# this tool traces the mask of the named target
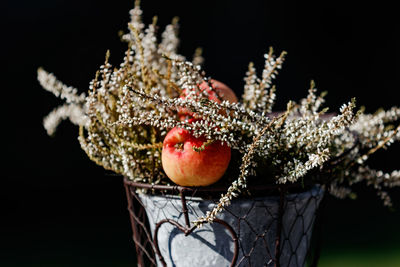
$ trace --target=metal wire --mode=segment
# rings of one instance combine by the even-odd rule
[[[306,185],[292,184],[248,186],[248,190],[253,197],[231,201],[236,203],[227,207],[215,223],[221,226],[224,230],[218,230],[214,227],[208,229],[220,233],[224,231],[231,239],[231,244],[224,253],[230,256],[229,266],[305,266],[308,254],[311,267],[317,266],[321,248],[321,219],[318,223],[315,251],[311,253],[311,238],[315,220],[324,208],[321,202],[325,203],[324,191],[323,186],[318,186],[308,191],[301,193]],[[137,257],[138,266],[168,266],[167,262],[175,266],[174,260],[170,256],[166,261],[165,256],[172,251],[161,251],[159,241],[163,235],[167,236],[166,242],[171,239],[172,234],[176,235],[175,230],[180,231],[185,237],[194,236],[198,239],[202,238],[191,223],[191,218],[195,219],[201,216],[215,204],[209,200],[210,196],[218,199],[219,194],[226,192],[226,188],[213,186],[196,188],[177,186],[156,185],[136,183],[124,177],[124,182]],[[354,137],[354,145],[340,155],[328,161],[322,171],[316,170],[310,174],[319,177],[324,176],[327,184],[329,184],[330,171],[344,160],[347,155],[359,145],[358,135],[351,133]],[[150,194],[138,194],[138,191],[146,191]],[[219,246],[225,246],[225,243],[217,243],[215,249]],[[200,196],[200,202],[192,201]],[[261,196],[276,196],[265,198]]]
[[[259,197],[261,191],[268,196],[275,194],[273,198],[275,203],[271,203],[271,196],[266,200],[260,197],[238,201],[246,204],[245,208],[233,204],[225,209],[221,218],[215,221],[223,230],[230,235],[231,240],[225,238],[224,242],[229,243],[230,266],[259,266],[260,262],[265,266],[304,266],[306,262],[306,253],[310,247],[312,229],[314,225],[315,216],[323,196],[323,188],[319,187],[308,192],[306,198],[304,193],[292,194],[288,193],[297,185],[264,185],[248,189]],[[160,251],[160,231],[163,231],[162,235],[172,235],[175,228],[186,236],[198,236],[197,229],[191,223],[189,217],[196,218],[200,215],[193,200],[198,195],[219,192],[224,192],[225,188],[195,188],[175,186],[154,185],[135,183],[125,178],[124,183],[128,201],[128,206],[133,232],[133,238],[137,254],[138,266],[168,266],[175,263],[170,254]],[[137,191],[144,189],[152,192],[154,197],[146,198]],[[158,211],[152,210],[150,206],[154,206]],[[145,208],[150,208],[148,212],[147,217]],[[162,241],[172,239],[168,237]]]

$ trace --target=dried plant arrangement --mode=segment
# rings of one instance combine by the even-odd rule
[[[246,193],[248,183],[265,184],[324,184],[330,193],[341,198],[351,196],[351,185],[362,182],[374,187],[386,206],[391,206],[391,200],[385,189],[400,185],[400,170],[387,173],[369,168],[366,160],[374,153],[400,139],[400,108],[394,107],[386,111],[381,109],[374,114],[365,114],[362,108],[357,110],[354,98],[343,105],[336,114],[327,113],[328,109],[323,108],[325,93],[318,95],[313,81],[305,98],[298,101],[290,101],[284,112],[273,112],[276,91],[273,82],[285,59],[285,51],[277,57],[271,48],[265,55],[265,63],[260,76],[251,62],[245,77],[244,92],[239,102],[228,86],[207,76],[200,65],[203,61],[200,50],[195,51],[191,62],[178,53],[178,20],[174,18],[161,35],[161,41],[157,40],[157,18],[146,27],[141,19],[142,12],[138,3],[130,12],[129,32],[121,37],[129,45],[123,61],[118,68],[109,63],[110,53],[107,52],[105,61],[91,82],[87,95],[58,81],[54,75],[40,68],[38,72],[38,79],[43,88],[65,100],[65,104],[52,111],[44,120],[44,125],[49,135],[54,134],[58,124],[66,118],[79,127],[79,143],[91,160],[103,167],[136,182],[167,185],[176,183],[187,186],[209,185],[209,180],[225,185],[227,189],[215,207],[194,223],[198,226],[214,221],[219,212],[229,205],[232,199]],[[165,166],[170,160],[167,152],[172,149],[179,151],[189,150],[191,157],[203,155],[213,158],[212,152],[226,160],[217,177],[206,177],[207,182],[195,183],[186,183],[175,177],[176,165]],[[165,141],[182,136],[190,139],[192,143],[188,146],[179,140],[171,145]],[[194,176],[196,180],[203,179],[198,171]]]

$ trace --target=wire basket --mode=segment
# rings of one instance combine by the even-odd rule
[[[208,197],[221,194],[227,189],[212,187],[196,188],[176,186],[153,185],[136,183],[125,178],[124,181],[137,256],[138,266],[291,266],[304,266],[306,262],[306,256],[310,247],[312,231],[318,208],[324,195],[324,190],[322,186],[315,186],[304,192],[298,192],[300,185],[277,185],[249,187],[252,197],[247,197],[235,200],[220,215],[212,224],[206,224],[198,230],[191,222],[212,208],[216,201]],[[143,189],[147,190],[147,194],[138,193]]]

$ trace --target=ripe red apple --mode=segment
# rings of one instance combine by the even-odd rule
[[[219,81],[212,79],[211,78],[210,84],[211,82],[211,87],[215,90],[222,99],[223,100],[227,100],[231,103],[237,103],[238,99],[234,92],[225,84]],[[215,93],[209,89],[209,85],[204,81],[199,86],[201,90],[206,90],[206,91],[209,95],[209,100],[212,100],[219,103],[220,102],[217,97]]]
[[[222,100],[226,100],[230,102],[231,103],[237,103],[238,99],[233,91],[225,84],[219,81],[212,79],[211,79],[209,85],[207,82],[203,81],[199,86],[200,90],[206,92],[209,100],[219,103],[221,103],[220,98],[219,100],[218,95]],[[191,117],[193,113],[184,108],[183,108],[178,111],[178,113],[180,120],[184,120]],[[186,94],[186,90],[184,89],[182,93],[181,98],[185,98]],[[215,91],[210,90],[210,85]]]
[[[196,138],[187,130],[175,127],[169,131],[164,140],[162,152],[162,165],[165,172],[170,179],[177,184],[183,186],[206,186],[214,183],[222,177],[228,166],[231,156],[231,150],[227,145],[223,145],[218,141],[215,142],[206,146],[204,150],[199,152],[194,151],[193,147],[200,147],[207,141],[204,137]]]

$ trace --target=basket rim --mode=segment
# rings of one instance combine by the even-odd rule
[[[287,192],[284,196],[286,200],[290,202],[294,200],[302,200],[310,197],[321,196],[325,194],[326,188],[322,185],[318,184],[314,184],[311,188],[304,188],[304,191],[294,192]],[[264,195],[259,195],[251,197],[239,197],[232,199],[232,203],[236,202],[238,204],[243,202],[246,203],[249,201],[263,201],[261,202],[269,201],[274,202],[279,202],[280,196],[277,194],[268,194]],[[181,199],[180,195],[172,194],[155,194],[139,193],[138,195],[146,198],[153,199],[161,198],[164,199],[172,199],[177,201]],[[186,200],[192,203],[197,202],[204,202],[215,203],[219,198],[206,198],[199,196],[189,194],[185,196]]]
[[[209,192],[211,193],[226,192],[228,186],[216,186],[214,185],[198,187],[183,186],[177,185],[163,185],[151,184],[131,181],[128,177],[124,176],[123,180],[126,185],[141,189],[145,189],[155,191],[179,192],[180,193],[185,192],[189,193],[193,192],[202,192],[206,193]],[[292,183],[288,184],[269,184],[253,185],[249,185],[245,188],[251,191],[256,192],[260,191],[269,190],[285,190],[292,188],[297,188],[301,189],[302,188],[306,189],[309,186],[317,185],[318,184],[305,185],[298,183]]]

